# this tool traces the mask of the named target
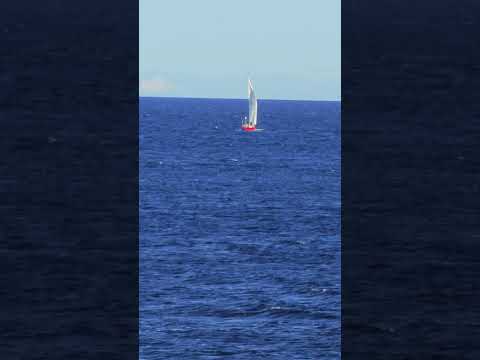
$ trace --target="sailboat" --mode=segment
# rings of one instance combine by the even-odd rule
[[[248,87],[249,109],[249,114],[248,119],[245,117],[242,123],[242,129],[245,131],[254,131],[258,129],[256,129],[257,121],[257,100],[254,92],[252,83],[250,79],[248,79]]]

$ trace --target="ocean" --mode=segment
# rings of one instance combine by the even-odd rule
[[[303,359],[340,359],[340,178],[340,102],[259,100],[258,125],[264,131],[247,133],[240,130],[241,119],[248,114],[248,100],[167,98],[140,98],[140,358],[145,360],[162,359]]]

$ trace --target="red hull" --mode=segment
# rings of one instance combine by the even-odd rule
[[[242,129],[245,131],[255,131],[256,129],[256,127],[255,126],[251,127],[247,126],[242,126]]]

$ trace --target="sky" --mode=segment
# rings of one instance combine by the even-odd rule
[[[140,45],[139,96],[156,96],[210,98],[247,98],[247,77],[251,77],[257,97],[261,99],[310,100],[340,100],[341,90],[341,0],[211,0],[139,0]]]

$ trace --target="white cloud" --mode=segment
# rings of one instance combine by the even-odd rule
[[[140,83],[140,93],[156,94],[160,94],[167,93],[172,90],[174,89],[174,87],[172,83],[163,80],[157,79],[148,79],[146,80],[141,80]]]

